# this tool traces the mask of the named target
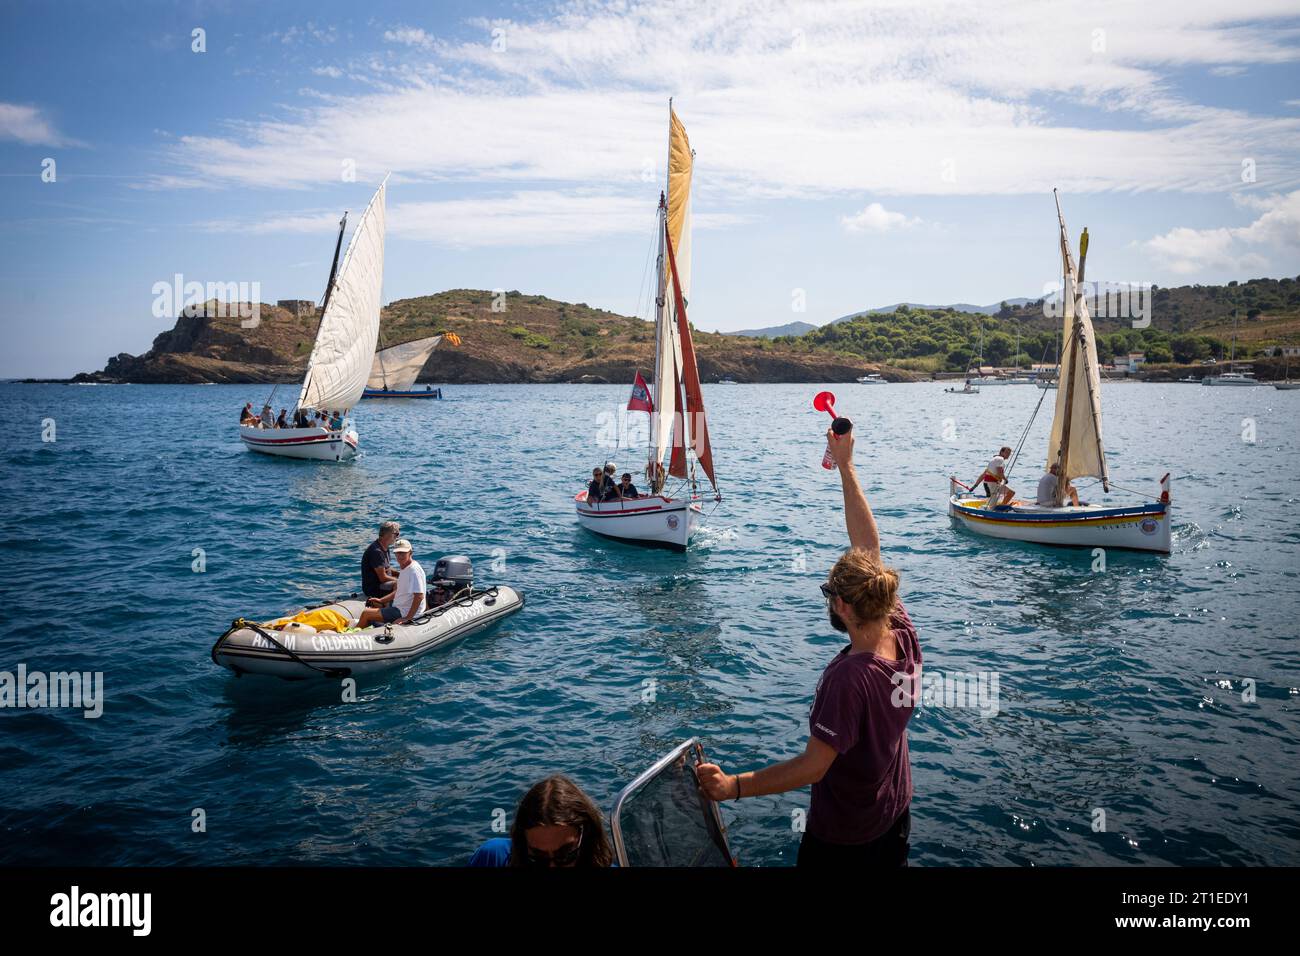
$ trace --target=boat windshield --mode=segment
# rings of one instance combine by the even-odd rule
[[[724,826],[716,804],[700,793],[694,768],[704,757],[697,740],[692,738],[677,747],[639,777],[620,794],[611,817],[611,827],[620,866],[679,867],[729,867],[735,865],[729,849]]]

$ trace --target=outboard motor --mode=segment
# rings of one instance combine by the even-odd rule
[[[462,554],[439,558],[435,565],[429,592],[429,607],[438,607],[448,602],[457,594],[473,587],[473,574],[471,560]]]

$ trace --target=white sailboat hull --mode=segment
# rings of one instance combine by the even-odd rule
[[[240,438],[248,449],[258,453],[298,459],[336,461],[350,460],[357,455],[359,438],[355,429],[347,428],[341,431],[330,431],[321,427],[269,429],[240,426]]]
[[[988,510],[983,507],[987,499],[954,494],[949,499],[949,515],[955,523],[983,536],[1057,546],[1115,548],[1169,553],[1171,548],[1171,516],[1169,503],[1163,502],[1131,507],[1108,507],[1099,505],[1053,508],[1016,501],[1009,510]]]
[[[588,504],[586,491],[575,496],[575,506],[579,524],[588,531],[607,537],[643,545],[684,551],[700,523],[702,510],[698,499],[670,499],[661,495],[630,500]]]

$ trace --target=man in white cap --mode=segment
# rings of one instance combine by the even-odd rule
[[[424,606],[427,586],[425,573],[421,565],[412,558],[412,544],[403,537],[394,543],[391,550],[398,562],[400,569],[396,585],[390,593],[381,597],[368,599],[366,608],[359,619],[358,626],[364,628],[379,624],[407,624],[420,613]]]

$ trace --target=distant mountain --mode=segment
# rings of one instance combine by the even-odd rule
[[[943,305],[929,305],[907,302],[872,308],[831,320],[828,324],[840,323],[850,321],[859,316],[892,313],[902,306],[920,310],[939,311],[951,310],[964,313],[994,315],[1002,308],[1002,301],[993,304],[981,306],[965,303],[958,303]],[[796,321],[784,325],[728,332],[722,334],[745,337],[766,338],[775,338],[785,336],[800,336],[823,326],[801,321]],[[1015,309],[1038,300],[1020,297],[1005,300],[1005,304]]]
[[[832,320],[831,324],[846,322],[863,315],[890,313],[895,311],[901,306],[928,311],[943,311],[947,310],[975,314],[995,315],[1002,308],[1003,302],[1010,307],[1017,308],[1039,300],[1035,298],[1017,297],[982,306],[966,303],[957,303],[942,305],[930,305],[908,302],[895,303],[890,305],[869,309]]]
[[[722,333],[732,336],[760,338],[774,338],[780,336],[800,336],[819,327],[814,324],[801,321],[796,321],[784,325]]]

